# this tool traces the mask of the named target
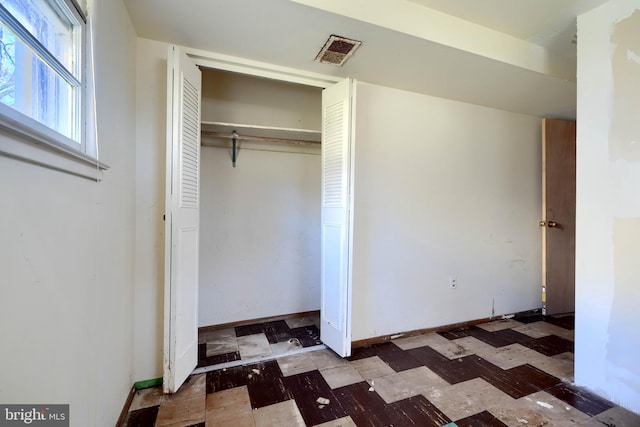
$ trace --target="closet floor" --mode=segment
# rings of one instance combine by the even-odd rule
[[[335,427],[361,426],[530,427],[534,426],[631,427],[640,425],[640,417],[573,384],[573,317],[537,317],[496,321],[471,327],[396,339],[392,341],[354,349],[351,357],[344,359],[325,349],[191,376],[176,395],[163,395],[161,387],[137,391],[124,424],[128,427],[196,426],[200,427],[241,426],[312,426]]]
[[[214,330],[205,329],[199,332],[198,368],[238,361],[248,361],[283,355],[298,351],[302,348],[320,345],[319,314],[303,317],[299,317]]]

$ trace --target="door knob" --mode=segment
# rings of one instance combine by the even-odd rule
[[[544,227],[546,224],[547,223],[543,220],[541,220],[538,225],[541,227]]]
[[[558,226],[557,222],[553,221],[548,221],[547,224],[548,227],[551,228],[556,228]]]

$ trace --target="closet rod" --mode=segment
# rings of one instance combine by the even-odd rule
[[[246,141],[267,142],[276,143],[283,143],[301,145],[319,145],[322,143],[319,141],[303,140],[297,139],[277,138],[257,136],[243,135],[239,135],[236,133],[225,133],[221,132],[207,131],[204,130],[200,132],[202,135],[220,138],[229,138],[233,139],[236,134],[236,140],[239,141],[245,140]]]

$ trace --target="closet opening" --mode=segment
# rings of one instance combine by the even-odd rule
[[[319,316],[321,301],[321,158],[322,88],[314,87],[202,67],[201,131],[198,338],[198,368],[214,365],[225,367],[251,360],[264,360],[286,354],[308,351],[320,345]]]

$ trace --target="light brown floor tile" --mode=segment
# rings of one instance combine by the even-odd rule
[[[324,350],[319,350],[308,353],[311,358],[317,369],[322,369],[345,365],[349,363],[347,360],[340,357],[332,351],[327,349],[322,349]]]
[[[206,374],[201,374],[197,375],[194,375],[187,381],[181,386],[177,393],[171,395],[167,395],[164,397],[164,401],[171,400],[180,400],[196,398],[200,398],[204,399],[206,395]]]
[[[252,413],[244,415],[232,419],[224,420],[214,420],[212,421],[206,420],[205,427],[255,427],[255,423],[254,418]]]
[[[134,411],[140,409],[147,408],[153,406],[160,405],[164,397],[162,387],[154,387],[150,388],[136,391],[133,400],[129,409],[129,411]]]
[[[530,361],[529,364],[549,374],[566,381],[573,381],[574,375],[574,357],[573,353],[568,352],[562,353],[555,356],[549,357],[544,356],[536,360]]]
[[[226,328],[222,329],[210,330],[198,333],[198,343],[201,344],[208,342],[211,342],[221,337],[225,337],[231,334],[235,335],[235,328]]]
[[[503,369],[509,369],[529,363],[530,364],[547,359],[547,356],[516,343],[506,346],[495,348],[490,352],[480,352],[475,354],[477,354],[486,360]]]
[[[587,415],[570,406],[545,392],[541,391],[519,399],[507,404],[494,407],[488,410],[495,416],[510,427],[550,426],[557,427],[566,427],[585,420],[589,418]]]
[[[533,338],[539,338],[550,335],[555,335],[573,341],[574,339],[574,330],[569,330],[543,321],[539,321],[523,325],[514,329],[515,331],[520,332]]]
[[[364,379],[356,369],[349,364],[348,364],[338,366],[319,370],[321,374],[331,389],[333,389],[364,381]]]
[[[485,354],[490,354],[495,352],[496,348],[474,337],[468,336],[469,337],[459,338],[451,341],[463,347],[468,351],[472,353],[480,355]]]
[[[449,359],[456,359],[473,354],[471,351],[453,341],[448,340],[446,342],[436,343],[430,344],[430,347]]]
[[[220,422],[243,418],[252,414],[252,410],[248,390],[246,386],[242,386],[208,394],[206,398],[206,421],[209,425],[214,422]]]
[[[319,315],[311,315],[313,316],[297,317],[293,318],[285,319],[285,321],[290,328],[296,328],[306,326],[315,325],[319,325]]]
[[[426,334],[392,340],[392,342],[402,349],[405,350],[421,347],[428,345],[431,346],[440,344],[444,345],[449,342],[449,340],[436,333],[429,333]]]
[[[497,331],[511,328],[515,328],[523,325],[522,323],[512,319],[507,319],[505,320],[498,320],[482,324],[477,325],[478,327],[490,332],[494,332]]]
[[[267,356],[272,355],[269,341],[263,333],[237,337],[238,347],[242,359],[245,360],[263,356]]]
[[[253,411],[254,418],[256,427],[273,427],[298,426],[305,427],[304,421],[294,400],[289,400],[260,408]]]
[[[614,407],[578,424],[581,427],[603,427],[607,426],[624,427],[635,427],[640,426],[640,415],[635,414],[632,412],[620,407]]]
[[[441,389],[433,390],[424,395],[430,401],[449,417],[453,420],[461,419],[481,412],[495,406],[501,406],[514,402],[513,398],[498,389],[479,377],[468,381],[463,382]]]
[[[277,359],[277,362],[282,372],[283,376],[289,376],[311,371],[316,369],[316,367],[308,353],[284,357]]]
[[[438,375],[426,367],[422,366],[422,367],[415,368],[398,373],[399,376],[404,379],[411,388],[416,394],[425,394],[432,391],[448,387],[450,384],[444,380]]]
[[[342,418],[316,425],[315,427],[356,427],[356,424],[355,424],[350,416],[349,416]]]
[[[199,339],[200,341],[205,335],[206,339],[206,357],[238,351],[238,345],[234,327],[219,330],[200,334]]]
[[[157,417],[155,427],[181,427],[200,423],[205,421],[205,396],[198,396],[198,397],[175,399],[165,399],[160,406]]]
[[[350,362],[350,365],[359,372],[362,377],[366,380],[374,379],[395,373],[396,372],[377,356],[366,358]]]
[[[403,377],[396,373],[371,380],[368,382],[386,403],[391,403],[414,396],[421,393],[416,393],[411,384],[406,381]]]

